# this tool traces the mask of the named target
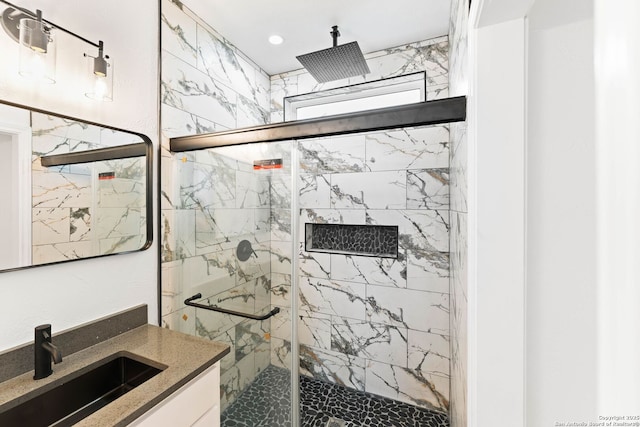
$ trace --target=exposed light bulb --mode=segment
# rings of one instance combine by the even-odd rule
[[[96,75],[96,77],[94,83],[94,92],[93,92],[96,99],[100,100],[104,100],[105,99],[108,92],[108,87],[105,78],[101,76]]]

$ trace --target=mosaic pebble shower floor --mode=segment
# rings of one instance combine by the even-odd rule
[[[342,426],[347,427],[449,427],[447,415],[416,407],[400,402],[316,380],[301,375],[300,379],[301,397],[301,427],[312,427]],[[222,415],[222,427],[289,427],[290,378],[288,370],[269,365],[256,379]]]

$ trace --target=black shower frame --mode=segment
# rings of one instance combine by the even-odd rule
[[[251,127],[206,134],[170,138],[170,152],[182,152],[236,145],[304,139],[398,128],[457,122],[466,120],[466,97],[462,96],[397,106],[344,114]]]

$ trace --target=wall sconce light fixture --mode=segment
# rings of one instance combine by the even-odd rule
[[[41,11],[32,12],[3,0],[0,2],[10,6],[1,13],[0,22],[5,31],[12,39],[20,44],[19,74],[28,78],[49,83],[56,83],[56,30],[66,33],[98,49],[98,55],[94,57],[84,53],[88,64],[87,79],[85,94],[90,98],[105,101],[113,101],[113,62],[108,55],[104,55],[104,45],[103,41],[95,43],[52,22],[44,20]]]
[[[89,98],[105,101],[113,101],[113,62],[109,56],[104,54],[103,46],[103,42],[99,40],[98,54],[95,58],[85,53],[84,55],[87,59],[87,73],[89,77],[85,94]]]

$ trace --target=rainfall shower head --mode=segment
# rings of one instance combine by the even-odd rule
[[[338,26],[333,26],[331,33],[333,40],[333,47],[302,55],[296,57],[304,67],[319,83],[323,83],[336,80],[362,75],[368,74],[370,71],[359,46],[357,42],[352,42],[341,45],[337,45],[337,39],[340,35],[338,30]]]

